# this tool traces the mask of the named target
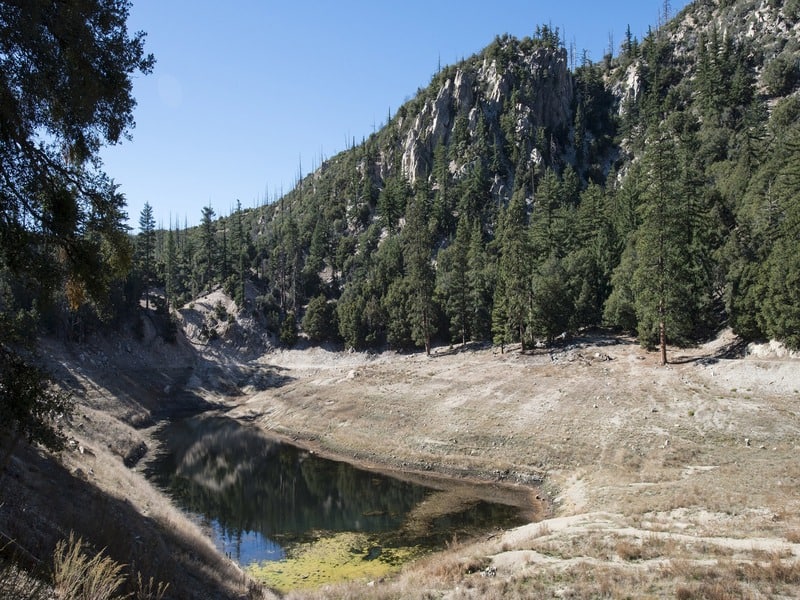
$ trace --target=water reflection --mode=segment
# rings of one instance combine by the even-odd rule
[[[243,564],[283,558],[285,545],[322,532],[350,532],[381,533],[385,544],[431,544],[451,539],[458,531],[469,532],[475,527],[507,526],[521,522],[517,508],[478,501],[462,503],[450,513],[438,509],[427,517],[420,517],[422,502],[435,493],[431,489],[357,468],[345,463],[326,460],[290,445],[271,440],[255,427],[248,427],[228,418],[199,416],[172,423],[161,432],[165,451],[150,464],[149,474],[160,486],[168,490],[185,509],[198,515],[210,525],[219,547]]]

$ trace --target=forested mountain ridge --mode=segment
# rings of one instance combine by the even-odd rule
[[[770,337],[800,345],[800,263],[797,257],[800,178],[799,3],[764,0],[697,1],[638,41],[628,32],[619,48],[596,63],[569,55],[557,31],[545,25],[523,40],[501,35],[482,52],[438,72],[373,135],[324,162],[281,199],[260,209],[239,210],[216,222],[211,208],[204,209],[203,224],[195,230],[153,231],[152,271],[144,281],[165,284],[168,300],[178,306],[219,282],[242,301],[245,279],[261,292],[247,307],[286,343],[294,343],[299,325],[313,341],[338,340],[350,347],[429,348],[432,341],[492,340],[496,343],[550,341],[562,332],[604,324],[637,331],[642,343],[693,343],[728,325],[745,338]]]

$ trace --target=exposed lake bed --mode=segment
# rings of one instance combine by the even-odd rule
[[[621,337],[581,338],[562,348],[521,355],[515,348],[501,355],[488,347],[427,355],[339,353],[316,349],[274,352],[243,364],[218,359],[184,365],[177,347],[168,346],[155,367],[132,368],[128,351],[102,348],[82,361],[66,356],[84,395],[70,432],[86,450],[63,454],[67,475],[84,473],[86,492],[79,503],[57,503],[57,494],[41,495],[48,503],[35,506],[36,514],[69,515],[71,525],[127,533],[98,539],[97,548],[109,547],[121,563],[145,556],[178,597],[319,599],[324,597],[399,598],[462,597],[468,591],[483,597],[550,597],[555,594],[633,596],[648,588],[655,597],[674,597],[678,591],[702,594],[704,581],[727,581],[739,591],[754,590],[765,581],[779,593],[796,588],[795,558],[800,556],[796,456],[798,373],[796,359],[757,355],[725,359],[729,336],[681,353],[670,367],[660,368],[654,355]],[[353,582],[330,586],[313,583],[316,571],[347,569],[304,550],[339,543],[359,565],[380,566],[379,557],[390,558],[390,546],[373,541],[372,534],[326,532],[276,539],[282,553],[296,553],[293,572],[275,560],[260,563],[285,578],[261,587],[213,542],[213,521],[181,511],[174,495],[144,480],[144,467],[159,455],[164,418],[183,416],[190,405],[210,416],[227,416],[264,436],[298,445],[306,455],[340,458],[371,472],[388,472],[413,483],[441,477],[453,487],[430,494],[417,510],[435,513],[437,504],[456,502],[460,483],[484,483],[472,488],[485,499],[534,507],[528,524],[445,544],[446,548],[407,562],[395,575],[365,574]],[[149,452],[133,470],[122,463],[129,449],[145,443]],[[229,484],[221,469],[212,469],[211,487]],[[239,536],[224,529],[230,554]],[[161,417],[152,428],[145,416],[156,409]],[[263,373],[281,375],[261,382]],[[230,459],[214,455],[213,465]],[[737,579],[745,567],[749,580]]]

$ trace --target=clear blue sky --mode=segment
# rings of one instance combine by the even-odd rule
[[[348,138],[359,142],[429,81],[439,65],[447,66],[480,51],[498,35],[530,36],[541,23],[558,27],[568,49],[573,43],[579,57],[584,48],[595,61],[602,58],[612,35],[616,53],[628,25],[640,40],[658,20],[664,0],[575,1],[503,0],[407,0],[401,3],[378,0],[238,0],[227,3],[180,0],[134,0],[129,21],[130,31],[147,31],[146,49],[157,57],[154,73],[136,78],[133,91],[138,102],[133,140],[103,150],[104,170],[118,183],[127,200],[130,225],[137,231],[139,214],[146,201],[153,205],[157,225],[167,227],[171,219],[192,225],[199,221],[202,207],[210,204],[218,214],[226,215],[239,199],[244,207],[252,207],[291,189],[298,177],[345,148]],[[672,15],[684,7],[687,0],[671,1]]]

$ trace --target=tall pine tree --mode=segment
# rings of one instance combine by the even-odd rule
[[[140,271],[145,292],[146,308],[149,308],[150,286],[152,285],[155,269],[155,221],[152,206],[146,201],[140,214],[139,223],[140,232],[137,241],[137,254],[139,271]]]
[[[691,333],[693,296],[691,266],[692,260],[686,241],[685,211],[681,196],[681,174],[675,159],[677,148],[675,141],[665,127],[659,127],[651,139],[645,159],[649,184],[644,194],[641,215],[642,223],[637,233],[636,244],[636,263],[631,285],[635,297],[636,313],[640,340],[647,345],[657,340],[662,365],[667,363],[667,343],[669,339],[683,342]]]
[[[493,329],[495,333],[495,340],[503,343],[517,341],[521,343],[523,353],[526,349],[526,343],[528,319],[531,296],[531,257],[527,226],[526,189],[524,185],[515,191],[503,216],[502,236],[499,241],[501,249],[497,285],[495,295],[495,311],[493,315]]]

